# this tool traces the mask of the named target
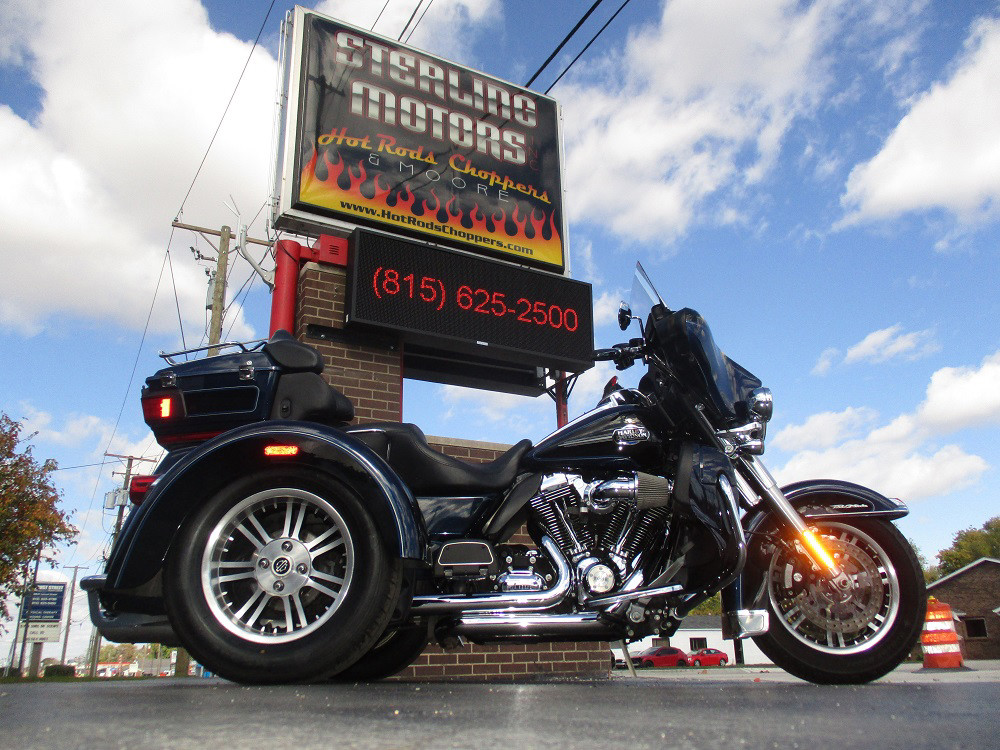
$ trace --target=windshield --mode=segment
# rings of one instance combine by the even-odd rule
[[[630,297],[629,304],[633,315],[643,321],[647,319],[652,308],[657,304],[664,304],[641,264],[637,262]]]

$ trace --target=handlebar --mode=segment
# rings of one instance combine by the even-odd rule
[[[632,365],[636,359],[642,358],[645,350],[642,339],[634,339],[627,344],[617,344],[612,348],[594,350],[593,355],[593,361],[605,361],[610,360],[615,362],[617,369],[622,370],[626,369]]]

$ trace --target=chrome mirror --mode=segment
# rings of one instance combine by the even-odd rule
[[[618,323],[621,330],[626,331],[629,326],[632,319],[632,312],[630,306],[624,301],[622,301],[618,311]]]

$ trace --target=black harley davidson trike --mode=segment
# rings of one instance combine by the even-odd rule
[[[319,352],[282,331],[256,345],[236,345],[236,351],[183,362],[167,357],[168,366],[147,379],[142,398],[145,419],[167,452],[154,474],[132,490],[137,502],[114,545],[103,574],[85,579],[92,619],[109,641],[182,644],[201,664],[224,678],[247,683],[376,680],[409,666],[430,642],[634,641],[653,634],[671,636],[691,609],[721,591],[723,636],[753,639],[774,664],[816,683],[864,683],[886,674],[906,657],[921,630],[926,596],[922,573],[912,548],[891,522],[909,512],[903,503],[861,486],[837,480],[802,481],[780,488],[760,460],[773,397],[754,375],[721,353],[703,317],[691,309],[670,310],[638,264],[632,302],[618,311],[623,332],[636,321],[641,336],[593,354],[624,369],[640,361],[648,367],[635,388],[623,388],[613,378],[597,406],[534,445],[524,439],[490,464],[471,464],[435,452],[417,426],[403,423],[352,424],[353,404],[323,380]],[[525,526],[534,546],[510,543],[514,533]]]

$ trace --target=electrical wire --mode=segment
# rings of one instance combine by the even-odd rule
[[[529,87],[556,56],[570,39],[604,0],[596,0],[590,8],[564,38],[530,79],[526,82],[525,87]]]
[[[401,31],[397,41],[401,41],[403,36],[419,10],[424,1],[425,0],[418,0],[417,6],[415,7],[413,12]]]
[[[166,266],[171,243],[176,229],[172,227],[156,285],[136,355],[119,412],[104,452],[108,452],[115,437],[124,411],[139,362],[160,286],[162,282],[164,270]],[[85,515],[89,515],[93,507],[98,487],[103,473],[103,469],[107,462],[107,457],[103,457],[101,467],[96,478],[89,504]],[[74,561],[76,547],[70,555],[69,563]]]
[[[386,1],[378,15],[370,28],[371,31],[374,31],[374,29],[384,12],[388,6],[390,0],[386,0]]]
[[[407,36],[405,42],[408,44],[411,37],[426,15],[432,4],[433,4],[434,0],[430,0],[424,10],[420,17],[414,25]]]
[[[590,47],[593,43],[615,19],[624,8],[629,4],[630,0],[625,0],[622,4],[576,56],[549,86],[544,93],[548,94],[551,90]]]
[[[237,92],[239,86],[249,65],[250,60],[257,46],[276,1],[272,0],[252,46],[242,70],[217,126],[187,191],[176,214],[178,219],[183,212],[184,206],[191,193],[209,154]]]
[[[167,257],[173,289],[178,320],[182,341],[183,348],[187,349],[185,336],[179,303],[179,299],[177,291],[175,278],[172,266],[172,261],[169,249],[167,251]]]

